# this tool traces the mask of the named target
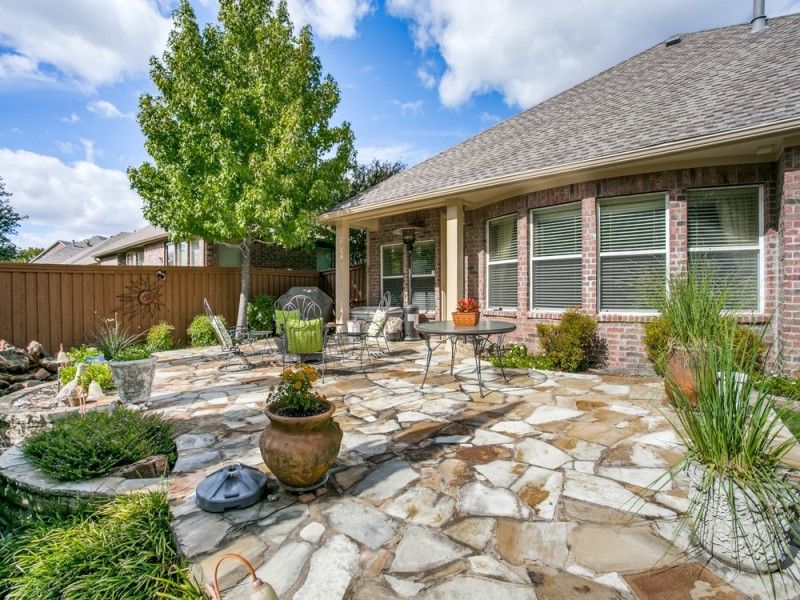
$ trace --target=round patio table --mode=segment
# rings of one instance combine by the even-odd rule
[[[502,321],[482,320],[473,326],[456,325],[451,321],[435,321],[418,324],[416,328],[426,345],[428,351],[424,376],[420,389],[423,388],[428,372],[433,351],[449,339],[451,343],[451,357],[450,374],[453,375],[453,368],[456,344],[460,338],[472,343],[476,365],[480,396],[484,398],[480,356],[488,343],[490,336],[498,336],[495,345],[496,353],[504,380],[508,382],[501,360],[500,350],[505,335],[517,329],[515,324]],[[431,337],[443,338],[433,343]]]

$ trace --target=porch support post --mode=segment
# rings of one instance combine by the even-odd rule
[[[350,258],[349,235],[349,224],[345,221],[336,222],[335,261],[335,266],[336,270],[335,279],[335,321],[338,323],[345,323],[349,318],[350,292]]]
[[[464,218],[463,203],[458,202],[447,206],[446,213],[444,255],[443,262],[444,277],[442,289],[442,306],[445,313],[440,317],[444,320],[449,320],[451,313],[456,310],[458,300],[463,293],[464,287],[464,272],[463,268],[464,246],[463,232]]]

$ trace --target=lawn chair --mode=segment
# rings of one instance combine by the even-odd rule
[[[224,371],[233,370],[246,370],[254,368],[254,365],[250,362],[245,353],[241,348],[242,344],[250,344],[252,348],[252,340],[249,338],[243,338],[233,337],[230,332],[226,329],[220,318],[214,314],[207,300],[204,298],[203,303],[205,313],[208,318],[215,335],[221,347],[223,353],[227,354],[227,359],[225,364],[219,368]],[[234,369],[231,364],[234,359],[238,359],[241,363],[239,367]]]
[[[323,319],[321,306],[308,296],[300,295],[290,299],[281,307],[283,336],[282,351],[283,362],[285,366],[287,354],[296,356],[299,362],[305,362],[310,358],[317,359],[322,362],[322,377],[324,381],[326,355],[328,350],[327,325]]]

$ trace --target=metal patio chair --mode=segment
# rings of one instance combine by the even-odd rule
[[[292,298],[285,302],[281,308],[285,317],[283,325],[282,362],[285,366],[287,355],[297,356],[297,362],[306,362],[309,358],[319,360],[322,364],[321,373],[324,381],[326,360],[329,348],[327,324],[323,318],[321,306],[309,296],[301,295]]]
[[[223,353],[227,355],[227,359],[224,365],[220,366],[220,370],[227,371],[252,369],[255,365],[251,363],[241,346],[249,344],[252,348],[252,340],[249,338],[239,338],[231,335],[224,325],[219,317],[215,315],[207,300],[204,297],[203,304],[205,313],[208,318],[215,335],[221,347]],[[242,364],[237,368],[232,368],[232,362],[237,359]]]

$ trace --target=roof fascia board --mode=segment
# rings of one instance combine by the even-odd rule
[[[589,160],[563,164],[545,168],[517,173],[510,175],[438,190],[432,194],[421,194],[398,199],[361,209],[333,211],[317,218],[320,223],[331,223],[341,219],[358,220],[395,214],[401,205],[406,211],[441,206],[454,196],[461,196],[494,187],[520,185],[542,178],[555,178],[579,171],[592,171],[641,161],[648,162],[659,157],[700,150],[711,147],[746,141],[757,138],[782,134],[793,136],[800,127],[800,117],[788,119],[706,136],[690,138]]]

